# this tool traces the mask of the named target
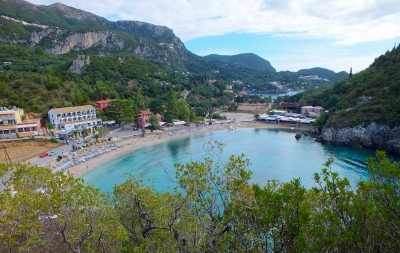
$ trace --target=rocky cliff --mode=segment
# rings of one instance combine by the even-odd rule
[[[78,57],[74,60],[69,68],[69,72],[79,74],[81,74],[86,66],[90,65],[90,57],[88,56],[82,55],[78,55]]]
[[[103,31],[101,32],[97,32],[75,33],[70,35],[63,39],[57,41],[53,41],[54,43],[50,48],[46,48],[46,51],[56,55],[68,53],[72,50],[80,51],[88,49],[95,46],[99,46],[103,49],[110,48],[116,48],[120,50],[124,47],[124,42],[116,37],[112,32],[108,31]]]
[[[353,127],[341,128],[337,128],[327,127],[323,128],[321,134],[318,138],[321,142],[329,144],[369,148],[386,150],[386,151],[397,154],[400,154],[400,127],[396,127],[392,128],[386,125],[380,125],[375,123],[371,123],[365,127],[360,125]]]

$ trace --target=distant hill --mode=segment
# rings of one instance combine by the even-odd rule
[[[317,75],[321,78],[325,78],[334,81],[342,80],[348,77],[348,73],[344,71],[339,72],[337,73],[331,70],[324,68],[319,67],[315,67],[315,68],[306,69],[302,69],[296,72],[300,75],[305,75],[303,76],[312,75]]]
[[[276,72],[275,68],[270,64],[270,62],[262,58],[255,54],[251,53],[246,53],[244,54],[240,54],[231,56],[225,55],[221,55],[213,54],[203,57],[208,61],[213,62],[218,61],[227,64],[231,64],[237,66],[238,66],[249,69],[258,70],[258,71],[274,73]]]

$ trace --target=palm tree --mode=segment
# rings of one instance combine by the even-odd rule
[[[89,129],[86,128],[82,130],[82,133],[83,137],[87,137],[89,134]]]
[[[72,133],[74,136],[76,140],[79,134],[79,131],[77,130],[73,130]]]

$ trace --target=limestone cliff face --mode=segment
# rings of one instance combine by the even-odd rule
[[[69,69],[69,72],[73,73],[80,74],[83,72],[84,68],[90,64],[90,57],[88,56],[83,55],[79,55],[72,63]]]
[[[112,32],[108,31],[103,32],[94,32],[78,33],[70,35],[63,40],[55,42],[55,45],[50,48],[46,48],[46,51],[52,54],[58,55],[67,53],[73,50],[79,51],[83,50],[88,49],[94,46],[100,46],[103,48],[112,47],[116,47],[121,50],[124,46],[124,42],[119,40]]]
[[[396,127],[392,128],[386,125],[379,125],[375,123],[370,123],[367,127],[359,126],[344,128],[337,129],[328,127],[323,128],[320,137],[319,135],[319,140],[324,143],[336,145],[340,145],[360,147],[382,149],[396,154],[400,154],[400,127]]]
[[[38,32],[34,31],[31,35],[31,36],[30,40],[33,45],[37,44],[44,38],[48,36],[54,32],[55,32],[55,30],[50,28],[49,29],[45,29],[41,31]]]
[[[140,57],[145,58],[150,58],[154,56],[157,58],[156,62],[161,62],[168,63],[172,58],[177,57],[181,60],[185,61],[189,59],[189,54],[182,41],[174,34],[173,30],[167,27],[155,25],[143,22],[135,21],[118,21],[114,23],[114,27],[118,30],[126,32],[134,36],[139,37],[150,39],[158,42],[158,47],[152,47],[144,44],[140,45],[134,49],[134,53]],[[160,53],[159,50],[165,51],[164,53]],[[164,57],[165,55],[165,59],[161,59]]]

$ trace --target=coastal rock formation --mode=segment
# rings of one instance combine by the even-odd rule
[[[400,127],[396,127],[392,128],[386,125],[380,125],[375,123],[371,123],[366,127],[359,125],[359,126],[343,128],[338,129],[330,127],[323,128],[321,134],[318,139],[319,140],[324,143],[336,145],[340,145],[349,146],[371,148],[382,149],[396,154],[400,154]]]
[[[78,56],[72,63],[69,69],[69,72],[79,74],[81,74],[84,68],[90,64],[90,57],[88,56],[82,55],[78,55]]]
[[[108,46],[113,45],[113,47],[117,46],[119,49],[123,49],[124,43],[118,40],[116,36],[113,33],[108,31],[102,32],[94,32],[78,33],[70,35],[63,40],[58,42],[55,46],[45,50],[52,54],[58,55],[67,53],[72,50],[76,50],[78,51],[88,49],[94,46],[100,46],[105,49]]]

